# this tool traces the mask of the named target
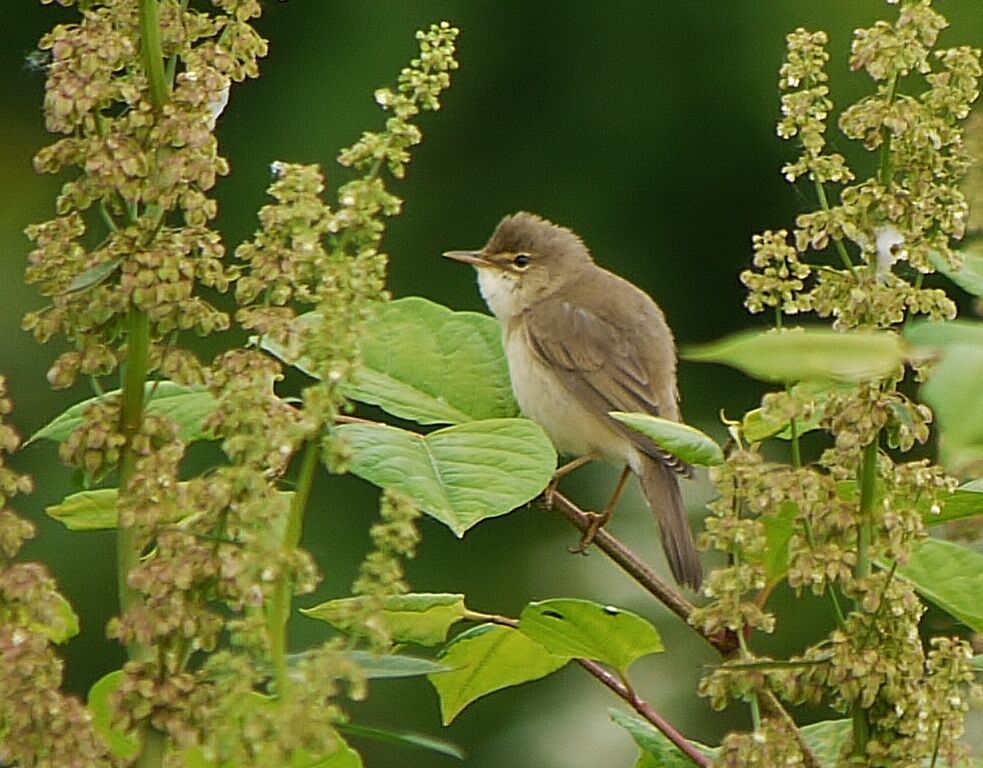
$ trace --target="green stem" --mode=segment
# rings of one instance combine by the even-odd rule
[[[168,100],[167,76],[165,72],[159,18],[159,0],[139,0],[139,11],[142,60],[149,87],[151,102],[155,112],[159,112]]]
[[[282,699],[289,691],[289,678],[287,666],[287,631],[291,607],[292,583],[289,573],[281,572],[277,579],[267,616],[267,629],[269,640],[269,650],[273,667],[277,693]],[[312,492],[313,483],[320,457],[320,440],[316,437],[307,443],[295,490],[292,497],[282,544],[285,553],[292,553],[299,545],[303,527],[304,514]]]
[[[753,728],[755,731],[759,731],[761,726],[761,711],[757,691],[751,693],[750,705]],[[750,660],[753,659],[748,649],[744,631],[737,631],[737,637],[741,659]]]
[[[838,254],[843,264],[852,274],[856,274],[855,266],[850,258],[845,246],[840,238],[834,238],[834,244]],[[831,210],[825,190],[825,186],[817,178],[814,182],[818,200],[823,210],[827,212]]]
[[[858,702],[853,705],[851,712],[854,748],[853,753],[855,756],[864,757],[866,753],[866,749],[870,736],[870,725],[867,711]]]
[[[879,431],[870,444],[865,448],[860,469],[859,483],[860,487],[860,509],[859,513],[860,521],[858,533],[858,557],[856,569],[856,577],[861,580],[870,574],[871,570],[869,555],[869,549],[872,538],[872,513],[876,489],[879,435]]]
[[[145,385],[149,370],[150,328],[149,316],[144,312],[131,305],[126,321],[127,333],[126,356],[123,373],[121,415],[121,429],[125,442],[120,464],[120,488],[125,495],[134,475],[137,457],[132,448],[133,439],[139,431],[143,420]],[[133,527],[117,527],[117,571],[118,593],[120,612],[125,613],[138,598],[128,583],[128,576],[139,561],[140,548]],[[129,652],[131,657],[138,658],[144,652],[137,646],[131,646]]]
[[[871,574],[870,548],[872,542],[873,526],[872,513],[875,499],[880,432],[879,430],[864,450],[859,471],[860,500],[858,537],[857,548],[858,552],[855,576],[858,580],[865,578]],[[853,704],[852,713],[852,724],[855,755],[864,756],[870,735],[869,712],[858,703]],[[853,608],[857,611],[862,610],[858,600]]]
[[[791,447],[793,467],[801,468],[802,464],[800,445],[796,418],[790,419]]]
[[[879,160],[878,179],[881,184],[886,187],[890,185],[893,179],[893,169],[891,151],[892,134],[888,128],[882,125],[880,130],[882,139],[879,154]],[[891,75],[886,96],[886,103],[889,107],[894,102],[898,77],[897,71]]]

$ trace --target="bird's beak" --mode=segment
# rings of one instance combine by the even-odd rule
[[[442,254],[445,257],[459,262],[473,265],[477,268],[493,266],[491,262],[484,258],[481,251],[449,251]]]

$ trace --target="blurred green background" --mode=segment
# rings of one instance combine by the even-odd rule
[[[271,42],[262,78],[236,87],[216,130],[233,173],[219,184],[220,228],[230,249],[253,232],[273,160],[322,163],[333,188],[348,175],[332,161],[338,149],[384,120],[372,97],[373,89],[390,83],[415,50],[413,31],[443,18],[461,27],[458,70],[441,112],[422,119],[425,137],[396,192],[407,202],[386,237],[394,295],[419,294],[459,309],[483,309],[471,271],[440,260],[442,250],[481,245],[503,213],[532,210],[577,230],[600,262],[647,289],[660,302],[682,346],[763,322],[744,313],[738,275],[749,261],[751,235],[764,228],[790,227],[795,214],[814,205],[809,188],[792,189],[778,171],[796,149],[776,138],[777,78],[786,33],[800,25],[830,32],[832,94],[838,106],[866,94],[870,82],[845,63],[853,29],[895,12],[882,0],[745,0],[715,3],[623,2],[416,2],[293,0],[268,4],[258,28]],[[711,744],[746,717],[738,708],[717,716],[693,693],[703,665],[715,657],[598,554],[583,559],[565,552],[577,537],[560,519],[533,508],[479,525],[461,542],[432,520],[423,522],[425,540],[409,574],[418,590],[465,592],[473,609],[516,615],[526,601],[560,595],[589,597],[635,609],[659,624],[671,653],[641,661],[634,669],[638,687],[688,735]],[[0,32],[0,93],[4,99],[0,159],[0,371],[8,377],[20,430],[27,435],[88,391],[50,392],[44,375],[58,348],[40,348],[20,328],[21,315],[41,302],[21,281],[28,244],[21,231],[27,224],[50,218],[60,180],[33,174],[31,156],[48,141],[40,114],[44,75],[24,65],[39,36],[56,22],[73,20],[73,10],[7,0]],[[606,710],[618,702],[576,668],[544,681],[495,694],[469,707],[448,730],[440,727],[436,696],[424,681],[374,684],[369,701],[352,708],[358,723],[439,734],[464,746],[473,768],[525,765],[572,768],[631,765],[636,751],[628,736],[608,720]],[[114,609],[112,536],[69,534],[44,518],[43,509],[74,488],[51,445],[36,445],[16,459],[39,480],[37,494],[18,505],[42,530],[26,554],[48,560],[83,619],[83,633],[65,648],[68,685],[79,693],[121,661],[118,649],[104,639],[103,625]],[[367,543],[366,528],[374,518],[376,492],[356,478],[322,478],[305,540],[325,571],[323,587],[303,604],[345,591]],[[759,387],[724,368],[681,364],[680,383],[686,420],[719,434],[719,410],[735,416],[758,403]],[[634,491],[612,526],[646,557],[662,562],[649,514]],[[983,45],[981,0],[944,0],[936,5],[953,23],[942,43]],[[775,653],[799,647],[821,630],[825,606],[808,605],[767,644]],[[369,765],[440,766],[458,764],[449,758],[357,741]],[[574,477],[567,488],[586,505],[604,503],[616,470],[600,468]],[[297,647],[324,636],[320,625],[300,617],[294,627]],[[686,488],[695,511],[711,492],[699,481]],[[867,161],[832,131],[831,141],[865,170]]]

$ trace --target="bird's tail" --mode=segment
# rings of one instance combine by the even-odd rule
[[[643,456],[639,474],[643,491],[649,505],[655,514],[660,528],[662,543],[670,568],[676,581],[698,590],[702,581],[702,567],[684,506],[676,472],[658,460]]]

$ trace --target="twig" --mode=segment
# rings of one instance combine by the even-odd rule
[[[821,768],[821,764],[812,749],[805,740],[799,727],[771,690],[763,688],[758,691],[760,698],[760,705],[764,714],[782,721],[794,736],[801,751],[803,759],[802,768]]]
[[[702,767],[707,767],[711,764],[708,756],[701,752],[648,702],[640,697],[630,686],[597,662],[582,658],[576,658],[578,664],[627,703],[640,715],[655,727],[695,764]],[[473,612],[466,618],[483,620],[518,630],[519,621],[510,617],[494,614],[486,614]]]
[[[621,680],[598,663],[587,659],[575,660],[587,671],[632,707],[635,711],[656,728],[678,749],[695,764],[704,768],[711,765],[710,758],[700,750],[676,729],[673,725],[654,709],[650,703],[643,699]]]
[[[630,549],[602,527],[596,532],[594,543],[638,583],[686,622],[695,608],[675,588],[657,574]],[[637,712],[657,728],[689,757],[700,765],[710,765],[704,753],[693,754],[694,747],[644,701],[631,699],[636,695],[626,688],[621,681],[593,662],[577,660],[590,672],[635,708]],[[792,729],[803,756],[803,768],[821,768],[818,759],[803,738],[800,730],[776,696],[764,687],[760,692],[762,709],[766,715],[780,719]],[[590,526],[591,518],[566,496],[554,489],[549,506],[558,510],[580,530],[584,531]],[[737,635],[731,632],[706,637],[701,631],[701,636],[715,648],[725,659],[733,655],[738,648]],[[673,734],[688,745],[688,749],[675,739]]]
[[[660,576],[631,550],[604,528],[600,528],[596,532],[593,543],[650,593],[688,624],[689,618],[694,609],[693,604],[686,600],[676,588]],[[561,492],[553,490],[550,506],[556,509],[582,531],[586,531],[591,525],[591,517]],[[731,655],[737,648],[736,636],[730,633],[723,635],[707,636],[700,634],[725,657]]]

